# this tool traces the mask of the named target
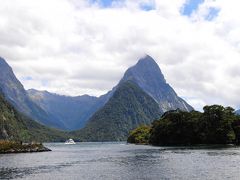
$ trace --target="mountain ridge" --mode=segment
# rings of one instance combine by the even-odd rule
[[[10,74],[8,76],[9,82],[0,77],[0,87],[7,89],[8,90],[3,91],[8,99],[16,108],[30,117],[46,125],[65,130],[76,130],[84,127],[94,114],[103,108],[119,87],[124,83],[130,81],[134,83],[158,103],[160,112],[162,113],[169,110],[180,109],[187,111],[191,111],[193,108],[177,95],[173,89],[166,81],[158,65],[152,57],[148,55],[142,58],[133,66],[127,69],[118,84],[105,94],[99,97],[90,96],[85,94],[81,96],[72,96],[60,95],[46,91],[40,91],[32,89],[26,91],[20,81],[15,76],[10,66],[6,62],[5,60],[0,61],[0,69],[5,66],[5,70]]]
[[[148,55],[146,55],[146,56],[142,58],[133,66],[127,69],[127,70],[124,74],[123,78],[120,81],[120,83],[126,81],[130,80],[134,82],[140,87],[154,99],[158,102],[161,111],[165,112],[171,110],[180,109],[184,111],[192,111],[193,109],[190,105],[185,102],[182,98],[178,97],[177,93],[174,90],[166,81],[158,65],[152,57]]]
[[[86,95],[78,96],[71,96],[59,95],[55,93],[51,93],[47,91],[40,91],[33,89],[31,89],[27,91],[27,92],[30,98],[39,106],[47,112],[51,112],[56,120],[62,120],[65,127],[64,129],[67,130],[73,130],[82,128],[85,124],[90,115],[92,114],[91,111],[92,106],[95,105],[98,98],[93,96]]]
[[[112,96],[107,103],[94,114],[87,123],[85,127],[80,130],[75,132],[75,135],[84,141],[121,141],[126,139],[130,130],[131,130],[142,124],[150,124],[154,120],[160,117],[162,113],[161,113],[157,103],[153,99],[134,83],[130,81],[126,81],[128,82],[121,83],[114,92]]]

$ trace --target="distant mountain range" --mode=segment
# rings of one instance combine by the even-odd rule
[[[112,95],[114,90],[110,91],[106,94],[99,97],[90,96],[88,95],[78,96],[72,97],[74,96],[65,96],[52,93],[45,91],[40,91],[33,89],[29,89],[27,93],[30,99],[42,109],[49,114],[52,114],[52,117],[57,121],[61,122],[64,128],[57,126],[52,127],[59,128],[65,130],[76,130],[84,127],[86,123],[95,112],[99,109],[104,106],[104,105]]]
[[[105,140],[122,140],[126,139],[128,131],[134,128],[141,124],[148,124],[165,112],[171,110],[180,109],[184,111],[190,111],[194,109],[177,95],[173,89],[166,81],[158,65],[151,57],[147,55],[139,60],[136,65],[129,68],[125,73],[123,77],[115,87],[106,94],[99,97],[95,97],[86,95],[73,97],[54,94],[46,91],[40,91],[32,89],[26,91],[21,83],[16,78],[11,68],[4,59],[0,58],[0,87],[5,98],[19,111],[25,114],[35,120],[45,125],[65,130],[76,130],[82,128],[80,131],[73,132],[79,135],[81,139],[98,141]]]
[[[58,95],[56,94],[50,93],[46,91],[39,91],[32,89],[31,89],[27,91],[27,92],[32,101],[33,101],[39,106],[46,112],[54,114],[53,115],[55,120],[60,121],[61,121],[64,126],[64,129],[71,130],[82,128],[91,115],[96,111],[92,109],[91,108],[97,103],[98,99],[99,98],[86,95],[74,97]]]

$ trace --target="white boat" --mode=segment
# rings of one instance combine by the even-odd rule
[[[73,139],[69,139],[64,143],[67,144],[76,144]]]

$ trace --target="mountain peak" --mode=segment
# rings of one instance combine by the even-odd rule
[[[131,67],[126,71],[122,80],[124,82],[128,80],[139,81],[151,82],[158,83],[163,84],[161,83],[166,83],[166,81],[158,65],[152,57],[148,55],[145,56],[139,59],[139,61],[135,65]]]
[[[163,112],[170,110],[174,110],[178,108],[182,110],[188,111],[192,111],[192,107],[188,105],[185,101],[178,97],[176,93],[173,89],[166,81],[158,65],[152,57],[148,55],[146,55],[137,62],[137,64],[131,67],[125,72],[124,76],[120,82],[121,83],[123,83],[129,80],[135,83],[151,96],[156,102],[158,102],[160,107]]]
[[[140,58],[137,64],[142,64],[153,65],[157,65],[157,63],[155,61],[150,55],[146,54],[144,57]]]

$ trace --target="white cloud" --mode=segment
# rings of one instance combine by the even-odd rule
[[[237,1],[217,0],[206,0],[191,17],[181,15],[182,6],[186,2],[182,0],[165,1],[141,0],[136,1],[128,0],[123,4],[113,4],[113,8],[102,8],[95,4],[90,5],[87,1],[65,0],[38,1],[24,0],[14,0],[8,1],[0,0],[0,55],[8,61],[26,88],[46,89],[58,93],[72,95],[86,94],[101,95],[113,87],[119,80],[127,68],[136,63],[137,59],[146,53],[154,57],[160,66],[167,80],[171,84],[178,94],[187,100],[198,109],[205,104],[220,103],[224,105],[230,105],[236,108],[240,107],[240,100],[237,95],[240,90],[240,50],[240,25],[238,5]],[[211,21],[206,21],[204,17],[210,7],[219,8],[218,16]],[[154,6],[155,10],[145,11],[141,10],[140,5],[144,3]],[[33,77],[31,79],[25,77]]]

